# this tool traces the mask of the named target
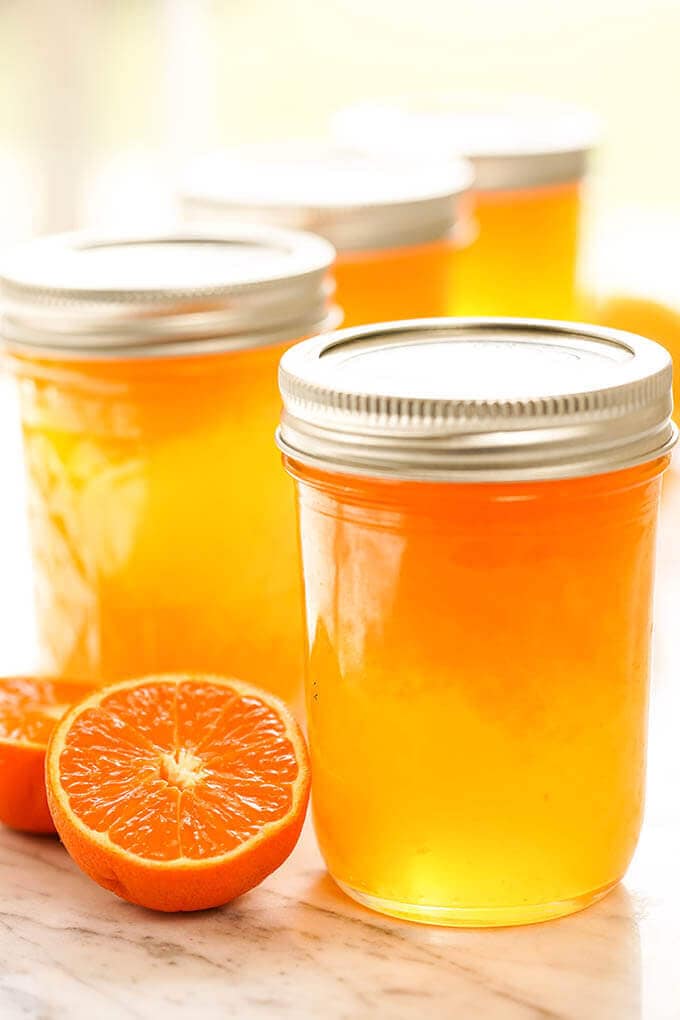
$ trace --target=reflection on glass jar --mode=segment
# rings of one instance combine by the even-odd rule
[[[229,234],[138,239],[57,238],[28,245],[17,257],[4,282],[8,353],[19,384],[28,478],[41,642],[47,668],[59,673],[105,680],[136,674],[187,669],[234,675],[294,700],[301,677],[301,632],[293,504],[270,440],[280,411],[275,372],[281,355],[292,339],[312,332],[326,318],[324,276],[333,256],[330,246],[315,237],[249,229]]]
[[[636,845],[642,817],[655,526],[661,477],[675,436],[670,420],[670,364],[666,352],[653,343],[627,335],[507,320],[464,325],[442,321],[338,333],[296,346],[283,357],[281,379],[285,410],[278,440],[297,485],[308,633],[308,714],[314,777],[314,818],[321,848],[332,876],[348,893],[376,910],[426,922],[477,925],[525,924],[572,912],[601,897],[621,879]]]
[[[457,278],[452,286],[448,310],[457,315],[513,315],[571,319],[577,314],[576,295],[583,185],[588,159],[598,132],[593,118],[582,111],[551,102],[525,98],[508,99],[463,94],[381,104],[361,104],[338,113],[333,124],[338,139],[366,150],[436,157],[440,162],[446,153],[463,154],[474,168],[474,228],[459,252]]]
[[[455,285],[457,258],[453,235],[461,216],[461,200],[472,179],[471,168],[463,161],[449,159],[427,165],[359,154],[355,151],[300,141],[269,145],[252,145],[218,154],[195,166],[188,176],[182,201],[185,218],[190,222],[216,224],[239,218],[312,231],[328,239],[336,249],[336,301],[342,310],[344,325],[444,314],[448,308],[452,277]]]

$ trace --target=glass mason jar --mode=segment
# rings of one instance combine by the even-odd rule
[[[473,178],[470,166],[460,160],[449,159],[433,166],[406,164],[314,143],[302,142],[247,146],[206,159],[189,173],[181,203],[185,219],[191,223],[220,223],[239,218],[312,231],[328,239],[336,249],[336,298],[346,326],[401,318],[446,314],[456,275],[456,253],[453,237],[465,204],[461,201]]]
[[[1,280],[7,358],[18,380],[29,491],[39,633],[45,668],[54,673],[103,681],[161,671],[188,670],[233,675],[293,700],[302,686],[302,630],[293,501],[271,440],[281,410],[275,371],[285,347],[328,321],[326,276],[334,254],[328,242],[304,234],[247,227],[227,231],[142,237],[64,235],[33,242],[16,251]]]
[[[430,154],[441,161],[446,152],[463,153],[474,169],[474,228],[458,255],[456,284],[451,289],[448,311],[460,315],[511,315],[573,319],[577,312],[577,277],[584,177],[597,132],[593,117],[582,111],[534,98],[494,99],[489,97],[444,95],[419,101],[359,105],[340,112],[334,120],[334,131],[339,140],[372,151]]]
[[[295,346],[281,359],[280,382],[285,408],[278,437],[287,469],[296,481],[306,604],[308,725],[314,777],[314,818],[322,854],[335,881],[354,898],[380,912],[437,924],[488,926],[530,923],[570,913],[600,898],[622,878],[637,842],[642,817],[655,531],[660,484],[676,436],[671,421],[671,362],[664,348],[633,335],[563,323],[510,319],[470,320],[439,319],[332,333]]]

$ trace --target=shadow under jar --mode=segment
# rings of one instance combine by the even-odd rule
[[[655,531],[660,484],[673,442],[670,359],[663,347],[633,335],[576,325],[535,321],[441,319],[337,332],[296,345],[281,359],[280,382],[285,408],[278,436],[286,467],[296,481],[307,618],[307,697],[316,831],[331,875],[348,894],[373,909],[418,921],[453,925],[492,926],[535,922],[573,912],[600,898],[622,878],[637,842],[642,818]]]
[[[52,672],[104,681],[162,671],[189,670],[233,675],[294,701],[302,685],[302,637],[294,504],[271,440],[281,411],[275,371],[285,347],[329,322],[326,278],[334,252],[325,240],[292,232],[235,227],[230,230],[141,237],[64,235],[29,243],[9,258],[0,285],[4,310],[3,332],[8,361],[18,380],[29,491],[39,630],[45,668]]]
[[[529,97],[497,97],[463,93],[358,105],[339,112],[333,123],[338,140],[370,152],[388,152],[403,157],[417,152],[440,163],[447,152],[451,159],[462,153],[474,169],[474,228],[458,253],[456,278],[451,287],[447,311],[459,315],[518,315],[570,319],[577,315],[577,282],[584,186],[588,164],[598,134],[595,119],[588,113],[562,104]]]
[[[451,290],[456,288],[458,256],[454,238],[466,192],[472,180],[472,169],[462,160],[401,161],[312,142],[294,141],[276,144],[245,146],[209,157],[190,171],[181,203],[186,221],[214,224],[237,218],[311,231],[328,239],[338,251],[335,265],[336,297],[346,326],[403,318],[447,314]]]

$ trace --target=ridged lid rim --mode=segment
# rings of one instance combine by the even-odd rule
[[[5,255],[0,273],[0,301],[2,305],[2,339],[8,345],[61,356],[154,356],[216,349],[257,346],[305,336],[338,319],[329,315],[329,300],[332,289],[327,276],[336,252],[328,242],[314,235],[261,226],[232,224],[229,228],[202,230],[174,227],[149,234],[80,232],[49,236],[19,245]],[[256,262],[240,269],[226,263],[207,264],[205,282],[200,281],[201,269],[187,268],[187,284],[177,282],[177,267],[171,272],[172,282],[132,285],[123,272],[124,285],[116,282],[115,272],[106,286],[100,279],[79,284],[77,260],[92,251],[129,247],[186,245],[193,248],[225,246],[225,256],[236,248],[252,249]],[[259,249],[267,262],[256,267]]]
[[[188,174],[180,198],[184,217],[189,222],[200,217],[233,219],[237,218],[315,233],[331,242],[338,251],[364,251],[423,244],[442,239],[453,231],[459,217],[459,201],[471,187],[474,177],[472,165],[463,158],[441,160],[435,168],[413,160],[400,164],[354,150],[303,141],[268,145],[245,146],[215,154],[212,163],[206,158]],[[329,170],[324,182],[323,154],[326,150],[328,159],[347,160],[346,175],[359,179],[357,190],[351,200],[338,194],[333,187],[343,175],[342,167]],[[317,183],[301,200],[297,187],[289,191],[280,171],[294,166],[296,161]],[[403,186],[402,191],[380,186],[362,194],[360,180],[363,166],[367,178],[380,181],[380,174],[393,186],[396,171]],[[263,174],[263,183],[257,187],[239,184],[239,178],[250,165]],[[270,165],[272,169],[273,184],[264,173]]]
[[[282,359],[279,376],[284,409],[277,439],[280,449],[292,459],[333,472],[426,480],[493,481],[567,478],[622,469],[666,454],[676,442],[676,429],[672,422],[671,359],[664,347],[636,335],[582,324],[542,320],[490,318],[416,320],[338,331],[297,344]],[[519,342],[524,343],[600,343],[617,346],[626,353],[626,365],[614,371],[611,385],[588,386],[568,392],[550,392],[500,399],[429,396],[388,392],[334,385],[328,381],[334,354],[354,344],[383,346],[428,341]],[[326,357],[324,370],[319,372],[319,363]]]

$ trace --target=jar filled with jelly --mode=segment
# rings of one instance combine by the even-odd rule
[[[397,161],[328,145],[305,141],[247,146],[208,158],[189,172],[182,201],[183,215],[190,222],[214,224],[239,218],[310,231],[325,237],[336,247],[336,298],[346,326],[397,318],[446,314],[452,289],[456,289],[458,254],[454,234],[465,219],[465,195],[473,177],[469,165],[460,160],[432,161],[428,164]]]
[[[295,346],[281,359],[280,382],[285,408],[277,440],[296,484],[307,618],[307,697],[315,827],[330,874],[348,894],[375,910],[423,922],[477,927],[529,923],[574,912],[606,894],[622,878],[635,848],[642,819],[655,534],[661,477],[676,437],[671,418],[671,364],[665,348],[634,335],[573,324],[511,319],[445,319],[397,323],[331,333]]]
[[[329,322],[328,279],[334,251],[325,240],[303,234],[247,226],[214,232],[189,232],[151,236],[57,236],[28,243],[6,258],[0,283],[6,358],[18,381],[29,492],[39,634],[45,667],[51,672],[102,681],[163,671],[190,670],[231,675],[256,683],[294,702],[302,673],[302,634],[293,501],[270,440],[279,417],[276,365],[287,346]]]
[[[474,169],[474,227],[459,254],[458,274],[448,308],[453,314],[538,316],[570,319],[578,316],[577,293],[584,186],[589,161],[599,132],[593,115],[569,106],[535,98],[511,98],[463,94],[434,96],[381,104],[361,104],[338,113],[333,128],[339,140],[370,152],[391,153],[396,159],[419,153],[420,159],[468,158]]]

